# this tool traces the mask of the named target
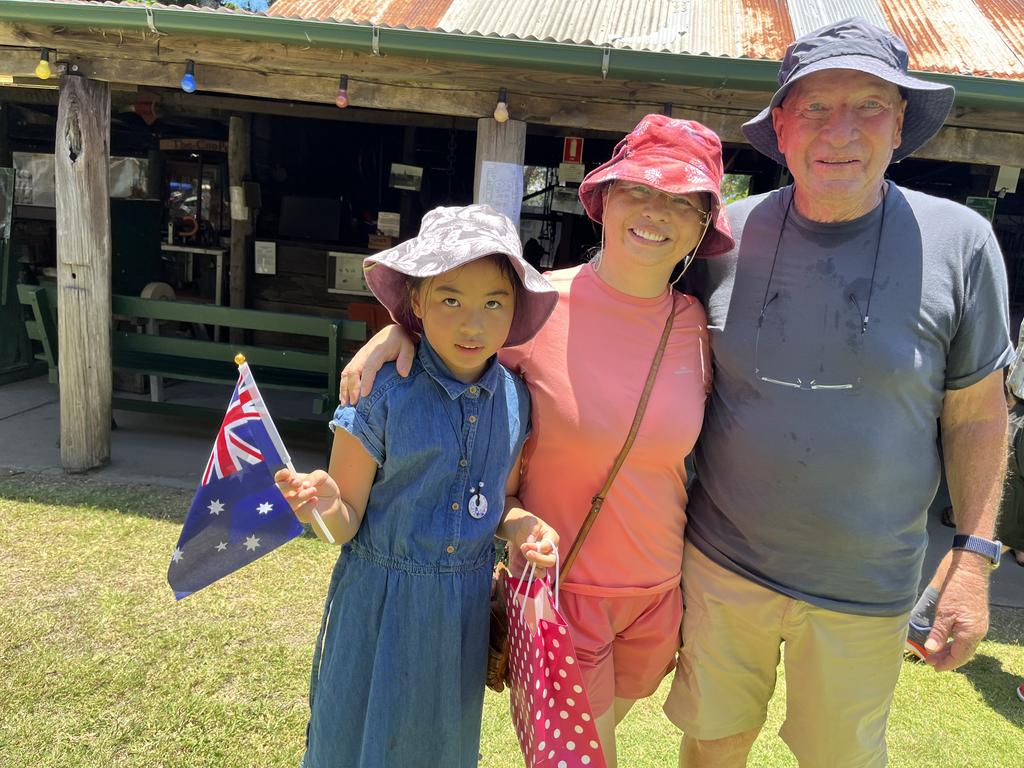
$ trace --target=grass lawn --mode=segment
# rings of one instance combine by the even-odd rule
[[[164,576],[191,494],[160,489],[107,486],[90,480],[6,474],[0,477],[0,766],[44,768],[211,766],[218,768],[298,765],[307,714],[306,692],[312,644],[336,550],[307,537],[299,539],[215,585],[176,604]],[[1024,764],[1024,707],[1013,690],[1024,677],[1024,612],[996,609],[991,634],[974,661],[958,673],[938,675],[925,667],[905,664],[891,720],[890,750],[893,766],[1004,766]],[[674,766],[679,735],[659,711],[667,683],[658,695],[636,706],[621,728],[620,765],[630,768]],[[521,764],[507,712],[507,697],[487,693],[481,767],[506,768]],[[750,766],[796,766],[776,732],[783,714],[783,697],[776,696],[767,727],[756,745]]]

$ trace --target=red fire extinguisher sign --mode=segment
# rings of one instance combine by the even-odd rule
[[[582,163],[582,156],[584,139],[580,137],[565,137],[563,149],[563,163]]]

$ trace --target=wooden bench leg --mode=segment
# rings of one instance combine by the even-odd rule
[[[158,403],[163,401],[163,377],[158,375],[149,375],[150,397],[150,401]],[[157,321],[150,318],[147,322],[147,333],[150,335],[159,335],[159,330]]]

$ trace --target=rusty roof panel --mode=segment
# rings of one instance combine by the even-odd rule
[[[380,20],[381,24],[392,26],[404,25],[411,28],[433,29],[438,27],[441,19],[451,4],[451,0],[393,0]]]
[[[910,68],[923,71],[1015,79],[1024,79],[1024,60],[1018,57],[972,0],[880,0],[880,4],[886,15],[889,28],[905,40],[910,51]]]
[[[743,49],[740,55],[762,59],[781,60],[787,47],[795,38],[788,5],[787,0],[743,0],[743,24],[744,40]]]
[[[720,56],[780,59],[785,47],[793,38],[785,0],[721,0],[716,3],[696,2],[692,4],[690,32],[684,41],[686,53]]]
[[[911,69],[1024,81],[1024,0],[461,0],[279,0],[267,11],[270,15],[325,19],[524,39],[535,39],[646,50],[780,60],[787,45],[796,37],[843,18],[861,16],[902,36],[909,46]]]
[[[333,18],[335,9],[345,1],[343,0],[279,0],[268,7],[266,12],[268,16],[291,17],[325,20]]]
[[[1024,0],[987,0],[979,3],[979,8],[1015,55],[1024,62]]]
[[[790,0],[789,7],[794,33],[794,39],[827,25],[850,17],[859,16],[884,29],[888,26],[886,18],[879,5],[878,0],[816,0],[812,2],[805,0]]]

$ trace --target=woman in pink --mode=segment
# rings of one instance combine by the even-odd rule
[[[680,582],[686,502],[684,457],[691,451],[702,424],[705,401],[711,385],[711,363],[704,309],[695,298],[675,291],[669,281],[695,257],[721,255],[733,246],[719,191],[723,173],[720,141],[712,131],[695,122],[648,114],[618,146],[610,160],[586,176],[579,196],[590,218],[603,225],[602,249],[590,263],[546,275],[560,293],[556,309],[540,332],[529,343],[502,351],[501,362],[524,377],[532,396],[532,434],[525,447],[518,498],[510,498],[506,508],[520,507],[542,516],[561,534],[563,551],[568,552],[595,495],[601,489],[629,431],[669,311],[675,313],[672,330],[639,432],[567,579],[562,582],[561,609],[571,630],[608,766],[616,765],[615,727],[636,700],[651,695],[674,664],[683,609]],[[412,344],[394,325],[375,338],[343,373],[342,396],[354,400],[371,389],[372,375],[384,360],[398,358],[398,370],[407,370]]]

